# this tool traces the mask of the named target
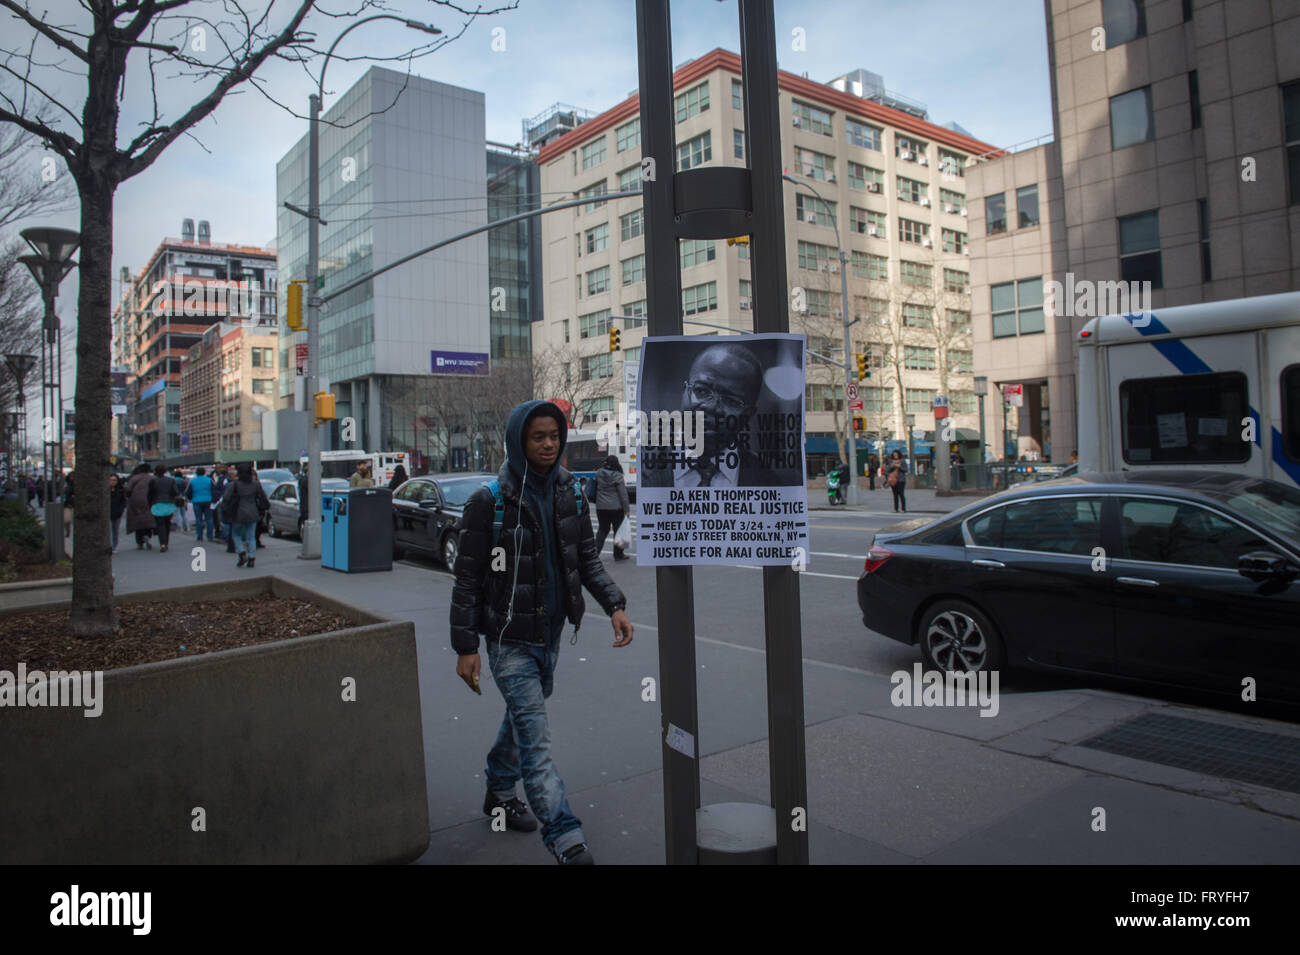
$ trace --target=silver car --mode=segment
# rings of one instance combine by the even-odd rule
[[[268,518],[272,535],[278,538],[287,533],[301,537],[301,527],[302,519],[300,515],[297,482],[290,480],[281,482],[268,495],[270,506]],[[334,490],[345,489],[350,485],[346,479],[326,478],[321,481],[322,490]]]

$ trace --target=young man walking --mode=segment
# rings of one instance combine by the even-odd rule
[[[528,400],[510,413],[506,430],[507,458],[495,482],[476,491],[465,505],[450,616],[452,644],[458,655],[457,674],[477,693],[481,668],[479,633],[485,636],[492,675],[506,702],[506,715],[487,759],[484,814],[502,810],[509,829],[534,832],[540,820],[542,841],[561,864],[594,864],[580,825],[567,801],[564,784],[552,760],[545,700],[550,697],[565,619],[574,624],[573,644],[586,609],[581,590],[584,585],[612,621],[615,648],[630,644],[634,630],[625,613],[626,598],[605,571],[595,546],[590,515],[574,476],[558,464],[567,436],[567,421],[554,403]],[[521,778],[532,814],[517,797],[514,789]]]

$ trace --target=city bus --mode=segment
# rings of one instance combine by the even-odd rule
[[[1092,318],[1079,333],[1078,405],[1080,470],[1101,472],[1147,468],[1207,468],[1253,475],[1300,487],[1300,291]]]
[[[620,442],[611,450],[604,434],[595,430],[581,429],[569,429],[561,462],[566,469],[584,480],[594,476],[595,471],[602,467],[607,457],[612,453],[618,458],[624,473],[630,502],[634,503],[636,498],[636,446],[630,447]]]
[[[410,470],[405,452],[369,452],[358,450],[321,451],[322,478],[350,478],[355,471],[358,463],[364,462],[368,464],[376,486],[388,486],[399,463],[410,477]],[[300,455],[300,466],[305,468],[308,462],[308,455],[304,453]]]

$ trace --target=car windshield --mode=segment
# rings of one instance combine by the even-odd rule
[[[484,478],[463,478],[436,482],[448,506],[455,507],[463,507],[470,497],[484,482]]]
[[[1300,492],[1271,481],[1258,481],[1249,485],[1241,492],[1227,498],[1226,503],[1235,510],[1295,542],[1300,544]]]
[[[280,468],[266,468],[258,470],[258,478],[264,481],[269,480],[277,484],[294,479],[294,475],[286,469]]]

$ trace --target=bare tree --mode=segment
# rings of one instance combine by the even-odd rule
[[[549,346],[533,357],[533,391],[535,397],[551,400],[562,400],[572,406],[572,423],[574,428],[594,426],[596,419],[586,411],[589,402],[604,398],[612,398],[615,411],[622,396],[621,379],[614,374],[619,365],[612,355],[608,358],[610,374],[602,376],[600,370],[604,364],[601,356],[609,353],[583,354],[577,347],[568,344]],[[588,359],[586,371],[583,362],[584,357]]]
[[[18,83],[15,93],[0,92],[0,121],[27,131],[64,160],[80,199],[80,268],[76,389],[78,494],[70,630],[78,637],[107,636],[116,630],[108,533],[109,420],[102,410],[109,405],[112,259],[115,193],[122,183],[146,170],[181,136],[192,135],[230,93],[246,83],[271,98],[254,77],[267,64],[280,59],[307,67],[322,54],[304,26],[319,0],[291,0],[287,7],[270,0],[257,8],[231,0],[81,0],[74,24],[60,23],[32,9],[28,0],[0,0],[0,8],[10,14],[0,46],[0,69]],[[148,72],[152,101],[140,130],[125,145],[118,142],[129,63]],[[175,119],[166,120],[160,100],[182,77],[202,87],[197,99]],[[337,13],[317,10],[326,21],[353,18],[364,11],[384,9],[379,0],[355,0],[355,8]],[[513,7],[466,9],[445,0],[431,0],[442,9],[462,14],[467,20]],[[84,83],[84,94],[65,95],[70,76]],[[406,55],[440,45],[464,33],[463,29]]]

